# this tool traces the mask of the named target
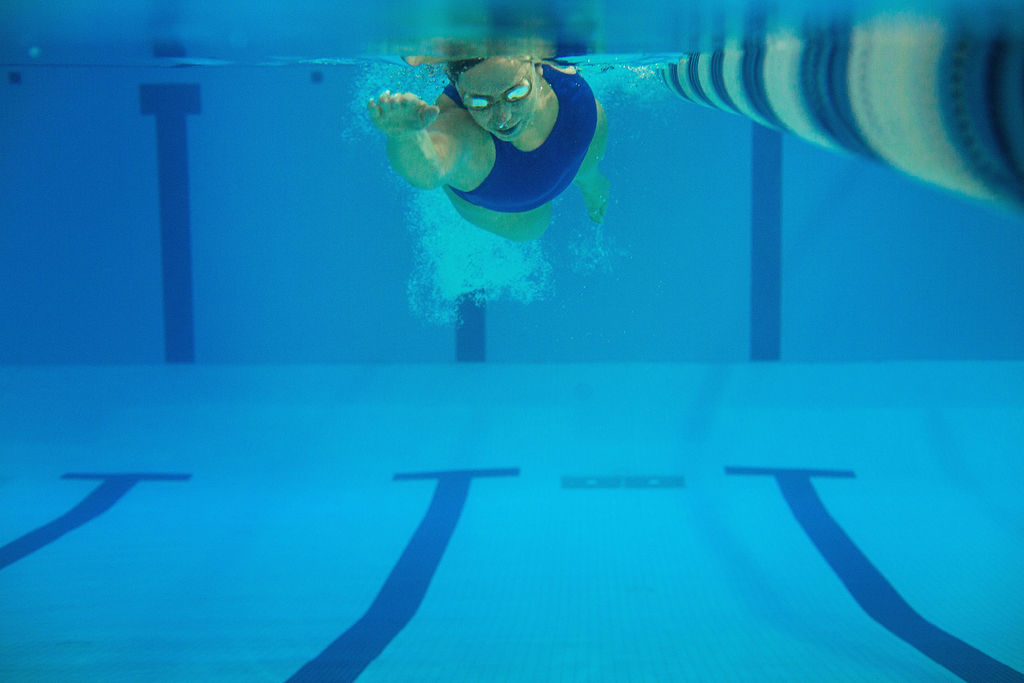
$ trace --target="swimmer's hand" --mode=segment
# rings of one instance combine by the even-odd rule
[[[413,93],[399,93],[395,94],[385,91],[376,100],[371,99],[367,106],[371,122],[387,136],[399,136],[415,132],[426,128],[438,117],[440,110],[437,106],[429,105]]]

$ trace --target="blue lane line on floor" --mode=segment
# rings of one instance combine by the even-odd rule
[[[200,114],[200,90],[197,84],[140,84],[140,106],[142,115],[155,115],[156,126],[159,200],[162,254],[165,360],[169,363],[191,363],[195,361],[190,220],[190,198],[186,114]]]
[[[486,362],[486,302],[481,291],[471,295],[465,295],[460,298],[458,304],[458,311],[459,323],[456,329],[456,362]]]
[[[139,481],[183,481],[190,478],[190,474],[129,473],[107,474],[77,473],[64,474],[62,479],[98,479],[103,482],[71,510],[47,524],[32,531],[0,548],[0,570],[8,566],[58,539],[62,536],[92,520],[109,509]]]
[[[394,481],[437,479],[437,487],[427,512],[369,609],[359,620],[315,658],[306,664],[288,680],[292,682],[341,682],[354,681],[408,623],[418,610],[459,519],[473,478],[519,476],[518,468],[474,470],[395,474]]]
[[[751,216],[750,346],[750,358],[755,361],[777,361],[781,357],[781,235],[782,133],[754,124],[752,141]]]
[[[827,511],[811,482],[811,477],[836,477],[851,478],[856,475],[851,471],[728,467],[726,473],[732,475],[765,475],[774,477],[786,501],[800,525],[855,600],[869,616],[899,638],[954,674],[967,681],[987,682],[1000,681],[1024,681],[1024,677],[1018,672],[937,627],[923,618],[910,606],[855,544]]]

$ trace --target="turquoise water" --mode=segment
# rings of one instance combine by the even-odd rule
[[[1015,201],[1019,122],[1019,25],[1012,5],[988,4],[965,24],[958,4],[687,6],[640,12],[612,3],[501,6],[435,2],[333,11],[152,4],[126,11],[101,2],[57,12],[8,3],[0,31],[0,439],[0,671],[3,681],[727,681],[1021,680],[1024,669],[1024,469],[1024,217]],[[389,55],[437,50],[436,35],[539,41],[576,63],[607,111],[611,134],[603,168],[613,187],[605,224],[591,224],[575,187],[556,200],[552,226],[540,241],[518,245],[464,225],[441,194],[411,190],[388,168],[382,142],[365,117],[365,102],[385,88],[435,97],[445,83],[438,67],[407,68]],[[889,58],[884,35],[894,9],[944,26]],[[846,81],[834,77],[845,44],[855,45]],[[779,121],[757,126],[759,92]],[[725,113],[722,92],[754,113]],[[755,62],[763,79],[729,81]],[[726,33],[760,16],[759,33]],[[810,106],[823,91],[833,109]],[[850,151],[864,142],[877,158]]]

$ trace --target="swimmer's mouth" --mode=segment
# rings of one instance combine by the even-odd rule
[[[518,122],[510,127],[504,128],[499,127],[495,130],[498,134],[506,136],[515,133],[518,129],[521,122]]]

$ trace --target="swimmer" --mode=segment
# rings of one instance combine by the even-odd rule
[[[540,238],[552,219],[551,201],[574,182],[581,191],[590,219],[599,224],[604,220],[610,184],[598,168],[606,148],[607,122],[603,108],[577,70],[523,58],[491,57],[449,61],[445,67],[450,83],[432,106],[413,93],[384,93],[367,104],[371,122],[385,134],[387,154],[393,169],[414,187],[426,189],[442,188],[459,214],[471,224],[511,240],[522,241]]]

